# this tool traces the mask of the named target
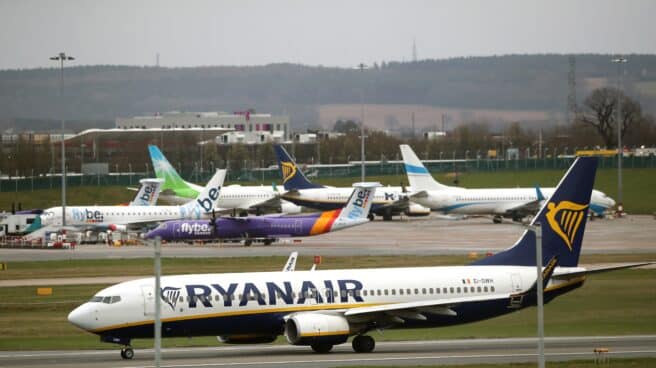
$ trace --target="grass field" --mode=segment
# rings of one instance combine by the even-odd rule
[[[582,288],[554,300],[545,309],[546,336],[557,336],[644,334],[656,334],[656,269],[651,269],[617,271],[590,276]],[[35,295],[35,287],[0,287],[0,350],[98,348],[116,348],[110,344],[100,343],[96,336],[79,330],[68,323],[66,317],[69,312],[106,285],[55,286],[51,297],[39,297]],[[535,308],[530,308],[507,316],[471,324],[451,327],[414,330],[386,330],[382,334],[374,333],[377,340],[401,340],[530,336],[535,334]],[[16,262],[9,264],[9,271],[0,272],[3,278],[19,278],[29,274],[33,277],[51,277],[105,275],[140,275],[150,273],[152,260],[138,260]],[[218,272],[278,269],[285,261],[284,257],[256,257],[252,259],[164,259],[164,273]],[[442,257],[442,263],[431,257],[362,257],[337,257],[325,259],[322,268],[362,267],[394,265],[465,264],[463,257]],[[164,346],[200,346],[217,344],[215,337],[164,339]],[[653,255],[585,256],[582,262],[618,262],[649,258],[653,260]],[[299,260],[298,269],[308,269],[311,262],[309,258],[303,257]],[[136,340],[135,347],[152,347],[151,340]]]
[[[612,359],[612,363],[605,364],[601,364],[590,361],[549,362],[545,365],[550,368],[597,368],[602,367],[625,368],[651,368],[656,366],[656,358],[645,358],[641,359]],[[449,368],[491,368],[505,367],[516,368],[533,368],[537,365],[534,363],[511,363],[507,364],[496,364],[454,365],[438,365],[396,366],[392,365],[378,366],[353,366],[344,368],[387,368],[394,367],[417,368],[421,367],[424,368],[432,367]]]
[[[544,187],[555,186],[563,174],[565,170],[539,170],[529,171],[525,170],[517,171],[510,170],[493,173],[489,172],[480,172],[464,173],[459,176],[460,186],[471,188],[500,187],[532,187],[538,184]],[[656,211],[656,192],[649,186],[656,182],[656,169],[625,169],[623,177],[623,191],[625,208],[629,213],[642,214],[650,214]],[[135,193],[127,190],[121,186],[85,186],[81,187],[70,187],[66,202],[71,205],[108,204],[126,203],[132,199]],[[0,192],[0,209],[8,210],[13,202],[21,202],[24,208],[46,208],[57,205],[61,202],[59,189],[28,192]],[[617,183],[616,170],[610,169],[599,169],[596,180],[595,188],[604,192],[612,197],[617,199]],[[405,175],[391,175],[379,177],[371,176],[366,179],[372,181],[378,181],[386,185],[398,185],[402,182],[408,183]],[[315,180],[325,185],[350,186],[357,178],[322,178]],[[434,176],[438,181],[448,184],[452,184],[453,176],[446,174],[438,174]]]

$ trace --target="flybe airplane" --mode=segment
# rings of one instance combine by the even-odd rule
[[[130,344],[133,339],[153,337],[154,331],[155,298],[161,298],[162,337],[218,336],[224,343],[262,343],[274,341],[277,336],[284,335],[290,344],[310,346],[316,352],[325,353],[352,337],[352,347],[357,352],[372,352],[376,343],[368,333],[373,330],[396,328],[440,327],[477,321],[507,314],[536,304],[537,287],[544,288],[545,302],[582,286],[588,273],[638,265],[628,265],[587,270],[578,264],[597,162],[597,158],[577,158],[550,198],[545,202],[531,223],[541,227],[544,283],[538,286],[535,262],[535,234],[526,230],[511,248],[465,266],[396,268],[176,275],[161,277],[161,290],[154,290],[154,278],[137,279],[105,288],[70,313],[67,318],[75,326],[98,335],[102,341],[123,345],[120,356],[129,359],[135,356]]]
[[[135,197],[127,206],[152,206],[156,203],[160,193],[163,180],[154,178],[148,178],[139,180],[141,185]],[[80,230],[76,227],[68,227],[65,229],[63,227],[54,225],[44,226],[42,222],[42,216],[37,216],[34,221],[26,230],[26,234],[22,239],[30,241],[45,237],[46,233],[60,230]],[[95,230],[106,230],[101,227]],[[133,207],[132,209],[136,211]]]
[[[163,222],[156,228],[146,234],[146,238],[152,238],[159,237],[163,240],[171,241],[176,240],[198,240],[219,239],[244,240],[244,244],[250,246],[253,240],[262,241],[267,245],[282,237],[302,237],[318,235],[332,231],[339,230],[369,222],[368,216],[378,183],[356,183],[345,208],[317,213],[313,213],[302,215],[284,215],[237,217],[213,217],[210,221],[204,220],[176,220]]]
[[[273,187],[230,185],[222,188],[219,201],[221,207],[215,210],[222,213],[228,212],[253,213],[259,214],[268,212],[301,213],[301,208],[294,204],[280,199],[279,193]],[[154,145],[149,145],[148,147],[156,176],[164,180],[163,187],[162,199],[174,203],[185,203],[191,199],[195,198],[202,189],[200,186],[184,181],[158,148]]]
[[[332,210],[344,207],[353,190],[348,187],[332,187],[320,185],[310,182],[287,152],[282,145],[274,145],[279,167],[282,175],[285,192],[281,197],[300,206],[322,210]],[[378,189],[372,205],[370,220],[375,215],[382,216],[384,220],[391,220],[393,215],[404,213],[409,216],[425,216],[429,214],[430,210],[414,203],[410,203],[405,192],[406,188],[386,186]]]
[[[99,230],[126,231],[131,225],[140,227],[144,225],[174,219],[194,219],[207,218],[215,205],[225,177],[226,170],[218,170],[212,178],[195,199],[181,206],[66,206],[66,227],[80,230]],[[62,226],[62,207],[54,207],[45,210],[40,217],[40,224],[45,227],[57,228]]]
[[[436,181],[431,175],[408,145],[400,145],[408,180],[414,191],[409,197],[411,201],[417,203],[434,211],[455,215],[493,215],[494,223],[501,223],[504,216],[520,222],[526,216],[535,214],[539,209],[542,203],[554,193],[555,188],[505,188],[471,189],[447,186]],[[602,216],[607,210],[615,205],[615,201],[604,193],[596,190],[592,190],[590,209],[591,214]]]

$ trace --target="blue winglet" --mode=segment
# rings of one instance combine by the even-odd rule
[[[541,201],[545,200],[545,197],[542,192],[538,184],[535,185],[537,200],[540,201]]]

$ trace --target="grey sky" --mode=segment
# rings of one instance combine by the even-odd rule
[[[277,62],[291,62],[311,65],[352,66],[362,61],[367,62],[411,60],[413,39],[415,38],[419,59],[520,53],[656,53],[655,0],[631,0],[465,1],[358,1],[354,0],[308,1],[250,1],[143,1],[121,0],[104,1],[88,0],[55,1],[37,0],[0,0],[0,69],[30,68],[54,66],[47,58],[62,50],[76,57],[76,65],[114,64],[131,65],[153,65],[159,51],[161,66],[240,65],[260,65]]]

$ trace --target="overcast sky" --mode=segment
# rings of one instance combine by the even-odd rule
[[[339,0],[321,1],[263,0],[210,1],[64,0],[0,0],[0,69],[30,68],[54,66],[48,57],[62,51],[76,57],[75,65],[117,64],[126,65],[155,65],[157,52],[162,66],[238,65],[261,65],[280,62],[349,67],[361,62],[412,60],[412,40],[416,40],[418,59],[529,53],[656,53],[656,0],[575,0],[451,1],[375,1]]]

